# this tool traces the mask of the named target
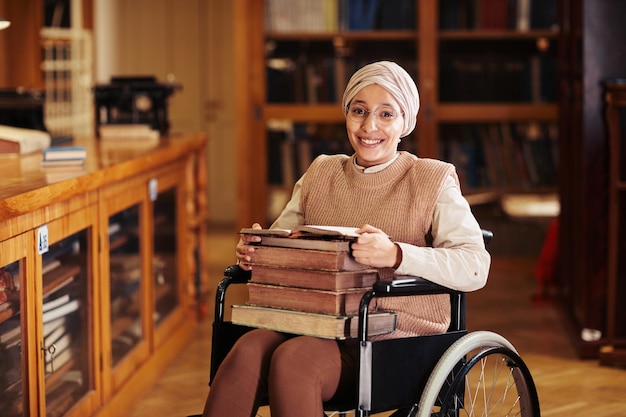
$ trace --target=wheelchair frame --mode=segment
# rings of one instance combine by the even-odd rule
[[[530,371],[511,343],[499,334],[487,331],[467,332],[465,318],[466,294],[435,284],[420,277],[406,276],[397,279],[409,279],[401,285],[394,285],[393,281],[378,281],[362,298],[360,302],[358,336],[359,347],[358,398],[347,401],[325,403],[323,408],[344,413],[352,409],[358,417],[362,417],[394,409],[393,417],[408,416],[412,417],[473,415],[494,416],[514,415],[524,417],[540,417],[540,410],[538,396]],[[447,333],[406,338],[370,341],[367,334],[368,306],[375,297],[411,296],[428,294],[449,294],[451,302],[451,323]],[[226,292],[230,284],[243,284],[249,281],[251,274],[235,265],[227,267],[217,288],[213,327],[210,377],[211,383],[220,364],[238,338],[251,328],[224,321]],[[491,241],[492,232],[482,231],[485,242]]]

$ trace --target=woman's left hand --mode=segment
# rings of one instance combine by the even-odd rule
[[[352,245],[352,254],[356,261],[363,264],[378,268],[389,267],[393,267],[396,265],[400,249],[397,245],[392,242],[387,234],[381,230],[370,225],[365,225],[357,231],[360,235],[356,241]]]

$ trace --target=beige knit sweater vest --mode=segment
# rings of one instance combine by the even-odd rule
[[[405,152],[400,152],[398,158],[389,166],[377,173],[362,173],[354,165],[353,157],[343,155],[321,156],[315,159],[307,171],[302,184],[301,204],[306,224],[316,224],[359,227],[366,224],[382,229],[395,241],[408,243],[419,246],[430,245],[430,232],[435,204],[446,178],[450,175],[457,176],[454,167],[450,164],[436,160],[420,158]],[[450,304],[448,295],[383,298],[377,299],[377,309],[396,311],[398,319],[396,332],[379,338],[405,337],[444,332],[450,324]],[[379,272],[380,279],[389,280],[393,278],[393,268],[381,268]]]

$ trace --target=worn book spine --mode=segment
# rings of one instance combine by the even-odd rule
[[[353,289],[337,291],[330,291],[289,287],[283,286],[248,283],[248,289],[249,295],[248,304],[253,305],[324,314],[341,315],[346,315],[357,314],[359,310],[360,299],[368,289],[364,288]]]
[[[369,267],[355,261],[348,251],[337,251],[339,252],[286,248],[263,246],[255,246],[255,251],[250,255],[251,259],[250,264],[277,266],[290,268],[311,269],[333,271],[351,271],[368,269]]]
[[[360,270],[356,271],[322,271],[306,269],[289,268],[285,268],[261,265],[255,265],[251,274],[251,282],[263,284],[279,285],[293,287],[326,290],[342,290],[356,288],[371,288],[377,279],[377,271],[373,269]]]
[[[247,305],[233,305],[232,310],[232,322],[239,325],[261,328],[296,334],[306,335],[324,338],[339,339],[354,338],[358,336],[358,316],[354,315],[346,316],[341,316],[318,314],[263,307],[259,307]],[[368,314],[368,334],[372,336],[389,333],[395,330],[396,324],[396,314],[389,312],[376,312]]]

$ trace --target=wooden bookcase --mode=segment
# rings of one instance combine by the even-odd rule
[[[563,141],[560,151],[561,174],[559,181],[561,212],[559,219],[558,276],[558,288],[573,343],[581,358],[597,358],[600,347],[607,344],[608,325],[607,308],[610,296],[620,301],[626,294],[623,288],[617,288],[617,293],[611,294],[607,269],[609,252],[616,249],[609,245],[609,140],[606,122],[603,84],[607,79],[626,76],[626,53],[621,49],[614,50],[609,46],[623,43],[626,39],[626,28],[619,16],[626,14],[626,3],[614,0],[568,0],[562,2],[562,63],[560,77],[560,129]]]
[[[146,394],[154,380],[183,348],[193,333],[201,309],[199,292],[207,290],[208,278],[201,261],[205,252],[202,236],[206,226],[205,172],[204,161],[206,138],[205,134],[187,134],[165,138],[146,147],[138,143],[109,143],[91,138],[75,138],[76,144],[86,146],[88,155],[84,168],[40,168],[41,153],[5,158],[0,171],[3,181],[0,191],[0,274],[3,283],[0,301],[0,408],[4,417],[57,415],[66,417],[126,415],[139,396]]]
[[[622,296],[626,291],[626,260],[623,256],[626,250],[626,183],[626,79],[607,80],[604,84],[605,111],[609,140],[609,151],[610,155],[609,170],[608,246],[606,322],[607,344],[601,348],[599,356],[601,363],[609,365],[626,364],[626,330],[623,325],[626,315],[626,308],[620,303]]]
[[[312,14],[301,9],[312,2],[238,0],[233,3],[235,26],[236,95],[238,120],[237,137],[240,160],[238,184],[239,201],[238,224],[243,227],[257,221],[269,223],[290,192],[292,185],[311,158],[320,152],[349,152],[342,112],[338,104],[345,82],[354,70],[368,62],[387,59],[401,63],[415,78],[420,92],[421,104],[416,131],[403,141],[402,147],[424,157],[437,157],[455,162],[465,182],[465,194],[489,193],[496,197],[507,192],[540,192],[557,190],[552,155],[557,148],[556,123],[558,117],[556,71],[558,50],[557,1],[530,1],[536,12],[547,11],[548,22],[535,23],[536,15],[528,15],[529,22],[519,21],[517,11],[509,12],[510,20],[505,17],[506,8],[491,26],[480,18],[503,1],[478,0],[470,2],[411,0],[384,2],[372,27],[353,29],[340,22],[320,30],[311,27]],[[495,171],[487,173],[487,164],[468,154],[487,145],[487,140],[511,143],[502,133],[517,135],[520,126],[534,130],[535,137],[514,138],[515,147],[537,142],[540,135],[546,153],[551,171],[546,181],[500,182]],[[528,172],[517,171],[521,151],[497,145],[496,150],[513,154],[489,157],[503,162],[510,167],[500,166],[516,179],[524,177]],[[271,9],[288,3],[282,11],[290,27],[281,27],[279,14]],[[294,158],[285,163],[276,156],[289,154],[289,141]],[[480,167],[460,166],[463,159]],[[303,143],[300,136],[306,137],[309,143]],[[471,5],[463,10],[461,4]],[[308,20],[298,19],[306,14]]]

